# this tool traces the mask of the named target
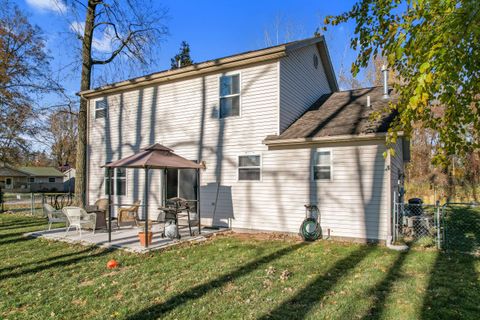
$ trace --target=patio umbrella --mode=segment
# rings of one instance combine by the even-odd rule
[[[145,172],[144,216],[145,220],[145,234],[148,238],[148,174],[150,169],[161,169],[165,170],[170,168],[175,169],[197,169],[197,176],[199,168],[200,169],[204,167],[202,165],[182,157],[174,153],[173,150],[157,143],[143,149],[138,153],[110,163],[103,166],[109,170],[108,176],[110,177],[110,170],[114,168],[143,168]],[[109,243],[111,240],[111,192],[109,192]],[[164,180],[163,190],[165,190],[166,185]],[[198,212],[198,218],[200,222],[200,212]],[[200,207],[198,203],[197,210],[199,211]],[[148,241],[146,241],[146,246],[148,246]],[[110,184],[112,182],[110,178]]]

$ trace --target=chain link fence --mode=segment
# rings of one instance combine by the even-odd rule
[[[54,208],[59,209],[73,204],[74,195],[66,193],[0,193],[0,212],[5,213],[5,212],[14,213],[23,213],[38,216],[43,216],[43,206],[46,202],[54,207]]]
[[[467,253],[480,256],[480,205],[475,203],[448,203],[441,205],[438,203],[434,205],[419,203],[395,203],[393,214],[393,243],[403,242],[410,246],[433,247],[448,251],[453,251]]]
[[[437,230],[438,210],[438,206],[434,205],[414,203],[395,203],[394,209],[393,222],[394,227],[393,238],[394,242],[402,241],[411,246],[418,245],[424,247],[433,247],[436,245],[436,241],[438,234]]]
[[[450,251],[462,252],[480,256],[480,204],[476,203],[448,203],[441,207],[440,213],[439,230],[439,235],[438,239],[439,247],[445,250]]]

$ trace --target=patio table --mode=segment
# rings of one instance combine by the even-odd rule
[[[103,229],[103,228],[107,229],[107,219],[105,210],[92,209],[88,209],[89,208],[86,209],[87,213],[95,213],[96,215],[96,230],[99,229]]]

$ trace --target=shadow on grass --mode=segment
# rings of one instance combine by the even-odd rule
[[[375,302],[373,306],[368,310],[364,318],[365,319],[381,319],[383,311],[388,295],[392,292],[392,288],[395,281],[399,280],[401,276],[401,269],[403,265],[408,254],[409,253],[405,251],[399,253],[399,254],[381,282],[372,289],[369,295],[373,297]]]
[[[18,223],[0,224],[0,232],[5,232],[3,231],[9,232],[6,230],[18,229],[29,228],[39,226],[44,226],[48,224],[47,220],[45,219],[46,220],[32,221]]]
[[[142,310],[128,317],[127,319],[149,319],[162,317],[162,315],[188,302],[199,298],[214,289],[219,288],[228,282],[246,275],[253,271],[263,264],[269,263],[283,256],[292,252],[305,245],[304,243],[300,243],[282,249],[248,263],[236,269],[231,272],[206,283],[198,285],[190,289],[172,297],[164,302]]]
[[[89,260],[93,258],[97,258],[107,254],[114,250],[109,249],[105,249],[97,253],[91,253],[99,249],[95,247],[90,247],[86,249],[79,252],[74,253],[72,258],[63,260],[64,259],[45,264],[39,265],[32,268],[28,268],[18,271],[4,274],[0,275],[0,279],[4,280],[24,276],[30,274],[44,271],[53,268],[59,268],[74,264],[83,260]],[[52,260],[56,260],[54,257]],[[48,262],[49,259],[45,260]]]
[[[8,232],[7,230],[17,229],[21,229],[47,225],[48,223],[47,219],[39,219],[41,218],[29,221],[22,220],[13,222],[5,223],[0,223],[0,232]]]
[[[16,269],[21,268],[27,268],[28,266],[37,265],[45,263],[52,262],[55,260],[63,259],[69,257],[84,253],[89,252],[93,250],[93,247],[85,250],[83,250],[79,252],[72,252],[64,254],[53,256],[46,259],[31,261],[31,262],[5,267],[0,269],[0,278],[2,277],[2,273],[9,272],[11,272]]]
[[[16,244],[24,242],[35,239],[36,238],[30,237],[23,237],[15,236],[17,237],[12,237],[5,240],[0,241],[0,247],[6,245],[12,244]]]
[[[460,254],[449,254],[441,252],[438,255],[432,270],[427,291],[425,295],[421,316],[421,319],[480,319],[480,290],[479,275],[475,268],[480,264],[480,259],[470,255]]]
[[[283,302],[276,308],[258,319],[304,319],[308,314],[322,299],[325,294],[340,281],[340,280],[349,270],[353,269],[372,252],[375,246],[369,245],[363,246],[350,254],[346,257],[337,261],[333,266],[321,275],[312,280],[306,287],[299,291],[291,298]]]

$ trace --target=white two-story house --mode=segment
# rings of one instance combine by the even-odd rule
[[[392,194],[403,171],[404,160],[402,138],[397,142],[395,156],[384,156],[386,131],[393,116],[388,114],[376,122],[371,122],[369,116],[372,111],[382,109],[391,98],[384,97],[381,87],[340,92],[324,38],[318,37],[221,58],[125,81],[79,93],[88,103],[87,203],[106,196],[104,164],[130,155],[151,144],[159,143],[170,148],[183,157],[205,163],[206,169],[202,171],[200,180],[189,170],[168,170],[166,197],[178,196],[193,200],[200,187],[202,223],[231,227],[235,230],[259,230],[297,233],[305,216],[304,204],[316,204],[320,210],[321,225],[324,236],[365,240],[386,240],[391,231]],[[115,203],[129,203],[143,199],[144,175],[137,169],[115,169],[113,195]],[[160,171],[151,170],[149,210],[154,213],[162,202],[162,176]]]

